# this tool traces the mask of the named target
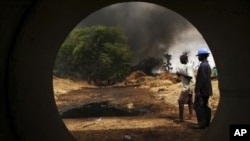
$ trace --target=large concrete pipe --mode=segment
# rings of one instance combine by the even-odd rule
[[[17,1],[0,1],[0,16],[1,20],[0,29],[0,63],[0,84],[0,113],[0,140],[47,141],[74,141],[73,137],[67,130],[58,113],[56,105],[53,97],[52,74],[52,70],[57,52],[61,44],[67,35],[73,28],[78,23],[91,13],[105,6],[115,3],[122,2],[126,2],[126,0],[116,0],[102,1],[94,0],[90,1],[84,0],[66,1],[68,0],[56,1],[48,1],[44,0],[36,1],[29,0]],[[250,106],[250,92],[247,80],[249,80],[250,64],[247,58],[249,54],[250,24],[250,13],[249,2],[246,0],[236,0],[220,2],[214,0],[206,1],[191,0],[187,1],[178,0],[174,1],[163,1],[147,0],[146,2],[154,3],[170,9],[178,13],[191,22],[199,31],[205,39],[213,54],[220,76],[219,81],[219,85],[221,97],[217,112],[211,126],[201,139],[203,141],[214,141],[229,140],[229,124],[250,124],[250,115],[248,109]]]

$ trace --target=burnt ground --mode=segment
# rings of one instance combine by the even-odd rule
[[[77,141],[122,141],[126,140],[137,141],[198,141],[202,135],[206,132],[207,128],[202,130],[189,128],[196,124],[195,113],[193,119],[187,120],[183,123],[177,123],[173,121],[178,118],[178,111],[177,100],[179,92],[179,84],[166,83],[162,81],[151,80],[150,87],[144,83],[145,84],[140,86],[104,87],[100,87],[86,86],[86,83],[69,81],[57,78],[54,82],[55,90],[55,97],[59,112],[66,126]],[[216,94],[210,101],[212,109],[214,115],[219,100],[218,99],[217,81],[213,81],[214,90]],[[187,106],[185,110],[187,117]],[[68,84],[66,86],[62,84]]]

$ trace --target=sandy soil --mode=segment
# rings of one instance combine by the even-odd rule
[[[207,129],[197,130],[189,128],[196,124],[195,114],[193,119],[180,123],[173,122],[178,116],[178,108],[177,101],[179,94],[181,85],[178,81],[174,82],[172,77],[151,77],[143,75],[139,75],[128,78],[125,86],[125,81],[115,86],[100,87],[94,86],[82,81],[75,81],[53,77],[56,104],[65,124],[68,129],[76,139],[78,141],[122,141],[126,140],[137,141],[191,141],[198,141]],[[210,100],[210,105],[214,116],[219,100],[218,81],[213,79],[213,95]],[[125,111],[130,113],[134,112],[134,114],[123,113],[121,116],[106,110],[102,107],[114,107],[122,111]],[[90,106],[91,112],[80,114],[81,110],[85,105],[85,108]],[[94,109],[93,103],[99,103],[99,107]],[[185,107],[185,114],[187,117],[187,107]]]

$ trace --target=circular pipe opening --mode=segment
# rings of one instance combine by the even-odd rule
[[[129,3],[121,3],[112,5],[101,9],[88,16],[81,22],[75,28],[82,28],[95,25],[112,26],[117,26],[117,25],[123,29],[130,40],[129,45],[136,54],[133,60],[133,65],[151,56],[156,57],[162,56],[160,59],[164,56],[163,52],[172,54],[171,64],[173,64],[171,73],[174,73],[179,66],[179,56],[185,51],[189,51],[189,59],[196,71],[199,64],[198,58],[196,56],[198,50],[202,47],[209,48],[203,38],[194,26],[181,16],[172,11],[160,6],[152,4],[139,2],[133,2]],[[75,83],[74,81],[64,80],[60,78],[55,78],[54,88],[56,87],[57,94],[56,95],[56,101],[60,102],[70,101],[71,105],[63,106],[59,103],[59,111],[62,111],[61,115],[64,120],[67,127],[79,140],[88,138],[86,130],[99,130],[100,133],[106,134],[103,129],[95,126],[98,126],[96,120],[99,121],[100,117],[115,117],[120,116],[121,112],[125,112],[118,108],[120,115],[117,110],[114,110],[112,106],[111,109],[107,109],[107,102],[109,106],[109,101],[104,101],[106,104],[101,101],[94,103],[90,103],[88,102],[94,99],[85,98],[89,99],[85,106],[83,103],[79,103],[81,95],[78,93],[84,92],[79,85],[79,83]],[[214,97],[211,98],[213,115],[215,114],[219,100],[218,80],[212,81],[214,88]],[[78,118],[86,118],[86,116],[95,118],[91,123],[90,119],[85,119],[90,124],[86,125],[82,122],[84,119],[74,120]],[[210,65],[215,68],[215,64],[212,54],[209,57]],[[177,96],[170,100],[168,104],[177,104]],[[96,131],[92,133],[88,132],[91,136],[91,137],[96,139],[98,135],[95,136]],[[72,96],[64,96],[59,95],[68,92]],[[133,113],[126,110],[127,114],[122,116],[128,116]],[[104,122],[99,124],[105,124],[104,128],[108,128],[108,122],[104,123]],[[88,107],[94,107],[93,112],[89,112],[92,110]],[[134,128],[141,128],[139,125],[135,126],[133,125]],[[70,85],[63,85],[58,83],[67,83]],[[65,111],[66,106],[72,107]],[[75,99],[73,92],[79,98]],[[109,110],[113,110],[108,115],[106,115]],[[177,87],[175,92],[178,93],[179,88]],[[177,115],[173,115],[169,120],[172,121],[172,118]],[[102,92],[97,92],[104,94],[107,89]],[[82,129],[78,128],[81,123],[82,127]],[[83,88],[85,84],[81,82],[82,86]],[[87,97],[87,93],[92,93],[87,91],[85,97]],[[117,135],[116,130],[112,131]],[[124,21],[134,21],[132,22],[126,22]],[[169,99],[167,95],[165,99]],[[136,117],[132,120],[136,121]],[[112,125],[118,129],[119,127]],[[159,72],[159,69],[154,71]],[[139,112],[138,115],[143,114]],[[73,122],[79,123],[77,125]],[[165,122],[164,124],[158,126],[164,126]],[[152,119],[151,123],[154,124]],[[61,89],[58,85],[61,85]],[[71,101],[75,100],[75,103]],[[97,111],[95,109],[99,107]],[[98,110],[103,112],[97,112]],[[70,118],[74,119],[70,121]],[[158,120],[162,122],[162,119]],[[195,120],[191,122],[195,123]],[[77,131],[75,126],[77,126]],[[150,113],[149,109],[147,109]],[[72,86],[77,85],[79,86]]]
[[[90,2],[80,2],[76,3],[72,2],[63,2],[59,4],[55,2],[49,3],[43,1],[35,7],[33,13],[30,13],[22,28],[11,57],[10,64],[9,89],[11,106],[17,127],[18,132],[21,136],[22,139],[31,140],[73,140],[73,137],[68,132],[60,118],[53,98],[52,75],[53,64],[58,48],[72,28],[80,21],[96,10],[113,3],[102,2],[98,3]],[[228,21],[234,21],[227,17],[223,17],[223,13],[214,13],[210,11],[211,6],[200,3],[205,10],[196,7],[189,3],[183,3],[183,4],[180,10],[179,3],[174,3],[162,2],[158,5],[165,5],[177,11],[193,23],[210,43],[212,51],[215,51],[215,57],[219,56],[217,52],[224,52],[223,49],[227,49],[230,55],[234,53],[228,46],[233,46],[225,43],[227,39],[222,37],[220,41],[211,42],[218,36],[212,36],[215,30],[220,31],[218,35],[226,35],[223,30],[227,30],[221,26],[227,21],[218,20],[221,22],[215,24],[212,19],[216,21],[216,17],[212,16],[217,14]],[[238,76],[231,76],[232,72],[225,71],[230,65],[226,59],[229,55],[223,54],[219,62],[218,66],[222,74],[223,71],[222,87],[227,88],[231,86],[229,90],[225,89],[224,93],[229,93],[229,95],[233,97],[234,93],[233,89],[241,88],[245,91],[246,85],[238,86],[228,80],[244,78],[243,74],[239,74]],[[243,107],[229,97],[225,97],[220,107],[223,106],[223,110],[228,110],[227,105],[229,106],[236,105],[244,109]],[[226,128],[228,123],[231,121],[236,121],[237,119],[236,114],[226,119],[225,123],[221,123],[217,120],[218,125],[213,126],[215,127]],[[204,140],[215,139],[210,135],[215,135],[212,130],[208,130],[209,132]],[[228,132],[220,129],[219,133],[222,133],[223,138],[227,139]],[[224,119],[222,110],[215,114],[218,115],[218,119]],[[214,30],[205,29],[211,25],[218,25]],[[237,113],[242,115],[242,113],[233,108],[233,113]],[[248,121],[247,119],[242,118],[241,122]],[[206,19],[211,19],[208,23],[205,23]],[[244,91],[241,91],[242,95],[248,93]],[[240,101],[247,103],[246,99]],[[239,33],[235,29],[234,33]],[[85,9],[81,8],[86,5]],[[116,1],[120,3],[124,1]],[[239,28],[239,32],[243,29]],[[241,40],[245,41],[245,37]],[[223,46],[224,42],[227,46]],[[220,5],[216,8],[221,8]],[[198,12],[194,10],[199,10],[199,14]],[[231,63],[234,64],[235,60]],[[56,8],[59,10],[54,10]]]

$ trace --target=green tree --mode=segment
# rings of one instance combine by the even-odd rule
[[[121,28],[117,27],[92,26],[90,27],[78,28],[73,30],[65,41],[62,45],[58,53],[55,64],[54,70],[54,74],[61,77],[73,77],[87,78],[90,80],[116,80],[121,79],[125,77],[129,71],[130,67],[130,63],[133,56],[132,52],[129,48],[127,44],[127,39],[123,32]]]

